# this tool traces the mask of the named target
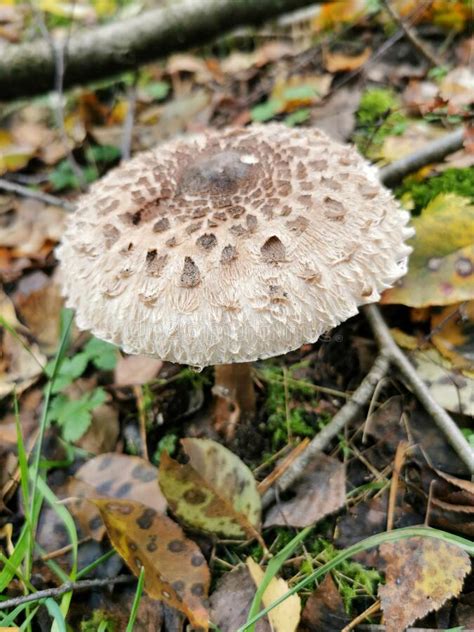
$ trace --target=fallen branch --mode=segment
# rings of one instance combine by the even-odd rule
[[[455,451],[468,468],[471,474],[474,474],[474,451],[457,425],[443,407],[434,400],[428,388],[406,356],[393,339],[389,329],[376,305],[367,305],[363,310],[371,326],[382,352],[397,367],[420,402],[436,424],[444,434]]]
[[[30,594],[10,599],[4,601],[0,601],[0,610],[4,610],[22,605],[27,603],[36,602],[44,599],[58,597],[66,593],[73,591],[81,591],[99,587],[106,587],[119,584],[126,584],[136,580],[135,576],[127,575],[121,575],[111,578],[83,580],[72,582],[66,582],[60,586],[35,592]]]
[[[166,7],[146,11],[137,16],[82,31],[69,39],[67,60],[63,75],[63,88],[104,78],[126,71],[135,70],[141,65],[164,57],[171,53],[206,43],[238,27],[256,25],[281,14],[313,4],[314,0],[183,0],[171,3]],[[2,101],[35,95],[54,89],[55,81],[55,58],[49,42],[38,40],[34,42],[3,47],[0,62],[0,93]]]
[[[410,41],[415,49],[428,61],[431,66],[442,66],[442,60],[438,58],[434,52],[421,40],[411,26],[406,23],[404,19],[400,16],[392,5],[392,0],[384,0],[384,5],[391,17],[401,28],[405,34],[406,38]]]
[[[459,150],[463,147],[464,137],[464,129],[461,128],[429,143],[414,153],[390,164],[380,170],[379,176],[384,185],[390,187],[399,183],[405,176],[410,174],[429,164],[442,161],[446,156]]]
[[[350,422],[354,420],[370,399],[378,383],[387,373],[389,366],[389,360],[385,354],[381,353],[376,359],[371,369],[352,396],[336,414],[332,419],[311,441],[301,456],[296,459],[284,474],[280,478],[276,486],[278,493],[287,490],[295,481],[299,479],[309,464],[344,428]],[[276,496],[275,488],[271,488],[263,495],[262,500],[263,507],[267,507],[272,503]]]
[[[11,192],[23,197],[27,197],[38,200],[47,204],[63,208],[68,211],[73,211],[75,208],[74,204],[55,196],[15,183],[9,181],[4,179],[0,179],[0,190]]]

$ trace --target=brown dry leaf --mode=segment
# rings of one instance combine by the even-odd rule
[[[457,107],[468,106],[474,104],[474,70],[468,66],[460,66],[449,71],[441,82],[439,91],[442,99]]]
[[[106,402],[94,408],[91,414],[91,423],[86,433],[75,442],[75,445],[92,454],[97,455],[110,452],[115,449],[120,432],[119,415],[118,409],[111,404],[112,399],[108,392]]]
[[[472,334],[472,329],[474,321],[474,300],[457,305],[453,305],[442,309],[433,311],[431,317],[431,340],[435,346],[442,355],[450,360],[454,368],[474,371],[474,338]]]
[[[255,584],[250,576],[248,568],[241,566],[235,570],[224,574],[218,581],[216,590],[210,595],[211,619],[214,624],[218,626],[222,632],[234,632],[246,623],[249,610],[255,594]],[[256,623],[255,632],[271,632],[272,629],[267,617],[263,617]]]
[[[37,200],[29,199],[14,200],[11,205],[1,209],[0,214],[0,246],[14,249],[13,256],[38,256],[46,242],[55,243],[59,241],[63,232],[63,226],[66,214],[64,210],[57,207],[47,206]]]
[[[291,112],[303,106],[309,106],[319,102],[328,94],[333,78],[331,74],[325,74],[321,75],[293,75],[289,78],[276,80],[270,98],[282,104],[279,112]]]
[[[321,104],[316,105],[312,112],[312,122],[315,126],[324,131],[334,139],[343,142],[347,141],[354,130],[356,121],[356,112],[358,108],[361,95],[361,91],[354,86],[349,89],[344,88],[340,88],[332,94]]]
[[[386,563],[386,584],[379,587],[379,595],[386,622],[386,632],[399,632],[415,621],[433,610],[439,609],[447,599],[457,596],[461,591],[464,578],[470,570],[471,566],[469,555],[458,546],[433,538],[414,537],[394,543],[385,543],[380,546],[380,553]]]
[[[369,46],[361,53],[354,56],[348,55],[338,52],[327,52],[324,58],[324,64],[327,71],[331,73],[340,72],[347,72],[355,70],[362,66],[370,57],[372,51]]]
[[[173,513],[190,526],[229,537],[241,537],[246,534],[257,538],[261,513],[261,502],[255,480],[249,468],[232,452],[217,442],[206,439],[187,439],[180,440],[190,461],[182,465],[164,453],[160,459],[159,482],[162,491]]]
[[[166,502],[157,484],[158,469],[140,457],[114,453],[100,455],[86,462],[76,473],[76,478],[94,488],[97,494],[102,497],[123,499],[130,498],[143,503],[160,513],[166,513]]]
[[[318,458],[304,473],[292,490],[295,495],[289,501],[282,501],[273,506],[267,513],[263,527],[278,526],[305,527],[314,524],[326,516],[344,507],[346,500],[346,486],[345,465],[338,460],[321,453]]]
[[[114,385],[119,387],[132,386],[136,385],[140,386],[149,382],[157,377],[163,365],[162,361],[158,359],[143,355],[136,355],[134,356],[120,356],[115,369],[114,376]]]
[[[209,616],[202,600],[207,597],[210,581],[210,573],[204,557],[196,544],[185,537],[181,528],[169,518],[142,504],[135,501],[115,500],[96,500],[91,501],[98,507],[113,545],[135,575],[139,576],[143,566],[145,572],[144,587],[149,596],[163,601],[172,607],[185,613],[193,625],[207,630],[209,626]]]
[[[60,328],[60,314],[63,304],[63,300],[61,296],[59,287],[52,278],[40,271],[36,271],[23,277],[18,284],[17,289],[13,297],[17,311],[44,352],[50,354],[56,349],[58,341]]]
[[[25,329],[18,320],[13,302],[7,294],[0,288],[0,317],[9,325],[17,331],[21,331],[25,332]]]
[[[307,601],[301,617],[303,630],[309,632],[339,632],[350,621],[345,611],[342,598],[334,582],[330,573],[328,573],[323,580],[311,594]]]
[[[27,340],[20,334],[15,335],[4,329],[0,328],[0,399],[9,394],[14,390],[20,394],[37,380],[42,373],[42,368],[46,363],[46,358],[40,351],[36,344],[29,344]]]
[[[4,130],[0,130],[0,175],[10,171],[16,171],[21,169],[26,166],[35,153],[34,147],[25,143],[19,144],[10,133]]]
[[[301,598],[296,594],[290,596],[282,603],[271,610],[268,615],[273,632],[295,632],[298,626],[300,620],[301,608]],[[289,586],[285,580],[277,577],[273,577],[265,591],[262,597],[262,603],[265,608],[281,597],[289,591]],[[259,587],[265,574],[261,567],[249,556],[246,561],[247,567],[256,587]]]

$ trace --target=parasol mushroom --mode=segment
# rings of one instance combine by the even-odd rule
[[[153,355],[165,360],[200,367],[216,365],[216,389],[236,402],[241,414],[248,417],[254,413],[255,398],[249,362],[285,353],[307,343],[315,342],[321,334],[357,313],[358,305],[378,301],[381,292],[406,273],[409,248],[404,242],[413,232],[406,226],[409,216],[378,181],[377,172],[352,147],[339,144],[317,129],[291,129],[279,123],[208,132],[174,140],[137,156],[106,175],[81,200],[70,220],[58,253],[67,305],[76,310],[77,326],[120,346],[128,353]]]

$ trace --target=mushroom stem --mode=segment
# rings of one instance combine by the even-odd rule
[[[256,398],[252,375],[251,363],[221,364],[215,366],[215,385],[213,390],[216,397],[215,404],[215,421],[216,429],[224,434],[228,439],[232,438],[236,424],[240,421],[250,421],[255,417],[256,405]]]

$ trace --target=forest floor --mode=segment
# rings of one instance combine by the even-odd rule
[[[394,194],[411,214],[417,231],[409,271],[401,286],[384,292],[380,306],[386,333],[415,369],[437,411],[445,411],[472,450],[474,446],[474,152],[472,129],[474,106],[474,45],[471,2],[449,0],[421,3],[399,0],[385,2],[331,2],[254,29],[242,29],[210,44],[105,81],[31,99],[0,104],[0,629],[101,631],[184,630],[187,619],[197,628],[211,624],[224,632],[242,630],[253,614],[283,595],[285,601],[256,623],[258,632],[378,630],[474,630],[474,581],[469,557],[474,551],[474,486],[466,459],[405,371],[380,355],[380,333],[364,312],[296,351],[252,365],[258,411],[252,424],[239,422],[230,406],[227,435],[218,432],[213,413],[213,368],[198,371],[145,356],[132,356],[77,329],[60,296],[55,252],[68,214],[83,191],[123,159],[183,133],[279,120],[289,126],[317,126],[340,142],[353,142],[366,158],[381,167],[410,155],[430,142],[464,126],[465,142],[457,151],[424,166],[393,186]],[[27,4],[0,2],[0,49],[34,38],[38,23],[43,32],[60,33],[126,16],[136,5],[99,0],[71,4],[49,0],[40,15]],[[282,491],[277,484],[324,429],[329,433],[319,452]],[[218,526],[203,513],[196,519],[195,502],[175,490],[198,489],[220,515]],[[372,380],[358,407],[350,407],[367,374]],[[223,486],[217,473],[236,472],[234,486]],[[344,419],[333,434],[334,420]],[[202,457],[209,467],[198,469]]]

